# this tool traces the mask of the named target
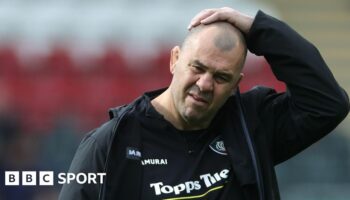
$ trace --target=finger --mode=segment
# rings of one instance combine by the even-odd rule
[[[204,18],[208,16],[210,16],[210,14],[211,14],[209,10],[204,10],[202,11],[195,16],[191,21],[188,27],[188,29],[189,29],[196,26],[200,24],[200,21]]]
[[[204,10],[203,10],[196,15],[194,15],[196,16],[192,18],[191,22],[199,21],[204,18],[205,18],[213,13],[214,10],[212,9],[206,9]]]
[[[216,13],[213,14],[201,20],[200,23],[205,24],[209,24],[217,21],[221,21],[225,19],[221,19],[221,18],[220,14],[216,12]]]
[[[204,10],[197,14],[191,21],[188,27],[188,29],[192,29],[191,28],[196,26],[200,24],[202,20],[208,17],[214,13],[216,11],[212,9],[208,10]]]

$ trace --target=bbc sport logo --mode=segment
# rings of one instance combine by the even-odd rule
[[[56,179],[53,171],[21,171],[23,172],[17,171],[5,171],[5,186],[38,186],[36,185],[43,186],[53,186],[57,180],[57,184],[69,184],[73,183],[82,184],[103,184],[104,178],[106,175],[106,173],[76,173],[78,174],[72,173],[58,173]]]

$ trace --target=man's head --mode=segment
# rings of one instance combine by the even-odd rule
[[[188,127],[204,128],[208,126],[217,112],[235,90],[243,75],[241,72],[245,59],[247,51],[245,42],[241,32],[230,24],[225,22],[218,22],[208,25],[199,25],[191,30],[185,40],[181,48],[177,46],[173,48],[171,53],[170,70],[173,75],[173,78],[169,88],[171,96],[171,100],[174,108],[173,112],[177,112],[184,124],[188,125]]]

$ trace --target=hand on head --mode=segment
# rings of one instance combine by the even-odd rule
[[[220,21],[226,21],[230,23],[234,26],[236,27],[246,35],[249,31],[253,22],[253,17],[250,16],[228,7],[222,7],[224,8],[219,8],[207,9],[203,10],[196,15],[191,21],[188,27],[189,31],[190,30],[194,27],[199,25],[200,24],[208,24]]]

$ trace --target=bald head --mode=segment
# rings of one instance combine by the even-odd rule
[[[190,43],[200,35],[198,34],[203,34],[204,32],[209,30],[214,32],[214,37],[208,38],[207,37],[205,41],[202,42],[213,42],[217,48],[223,51],[229,51],[237,45],[237,43],[240,43],[245,45],[245,40],[241,31],[229,23],[225,22],[215,22],[217,23],[213,23],[206,25],[201,24],[191,29],[186,37],[182,46],[183,47],[189,43]]]
[[[239,46],[242,50],[242,68],[244,63],[247,52],[246,43],[243,35],[241,31],[229,23],[225,22],[216,22],[206,25],[201,24],[195,27],[190,30],[183,43],[181,49],[185,49],[188,47],[192,48],[195,43],[211,43],[215,47],[222,52],[230,52],[235,48]]]

